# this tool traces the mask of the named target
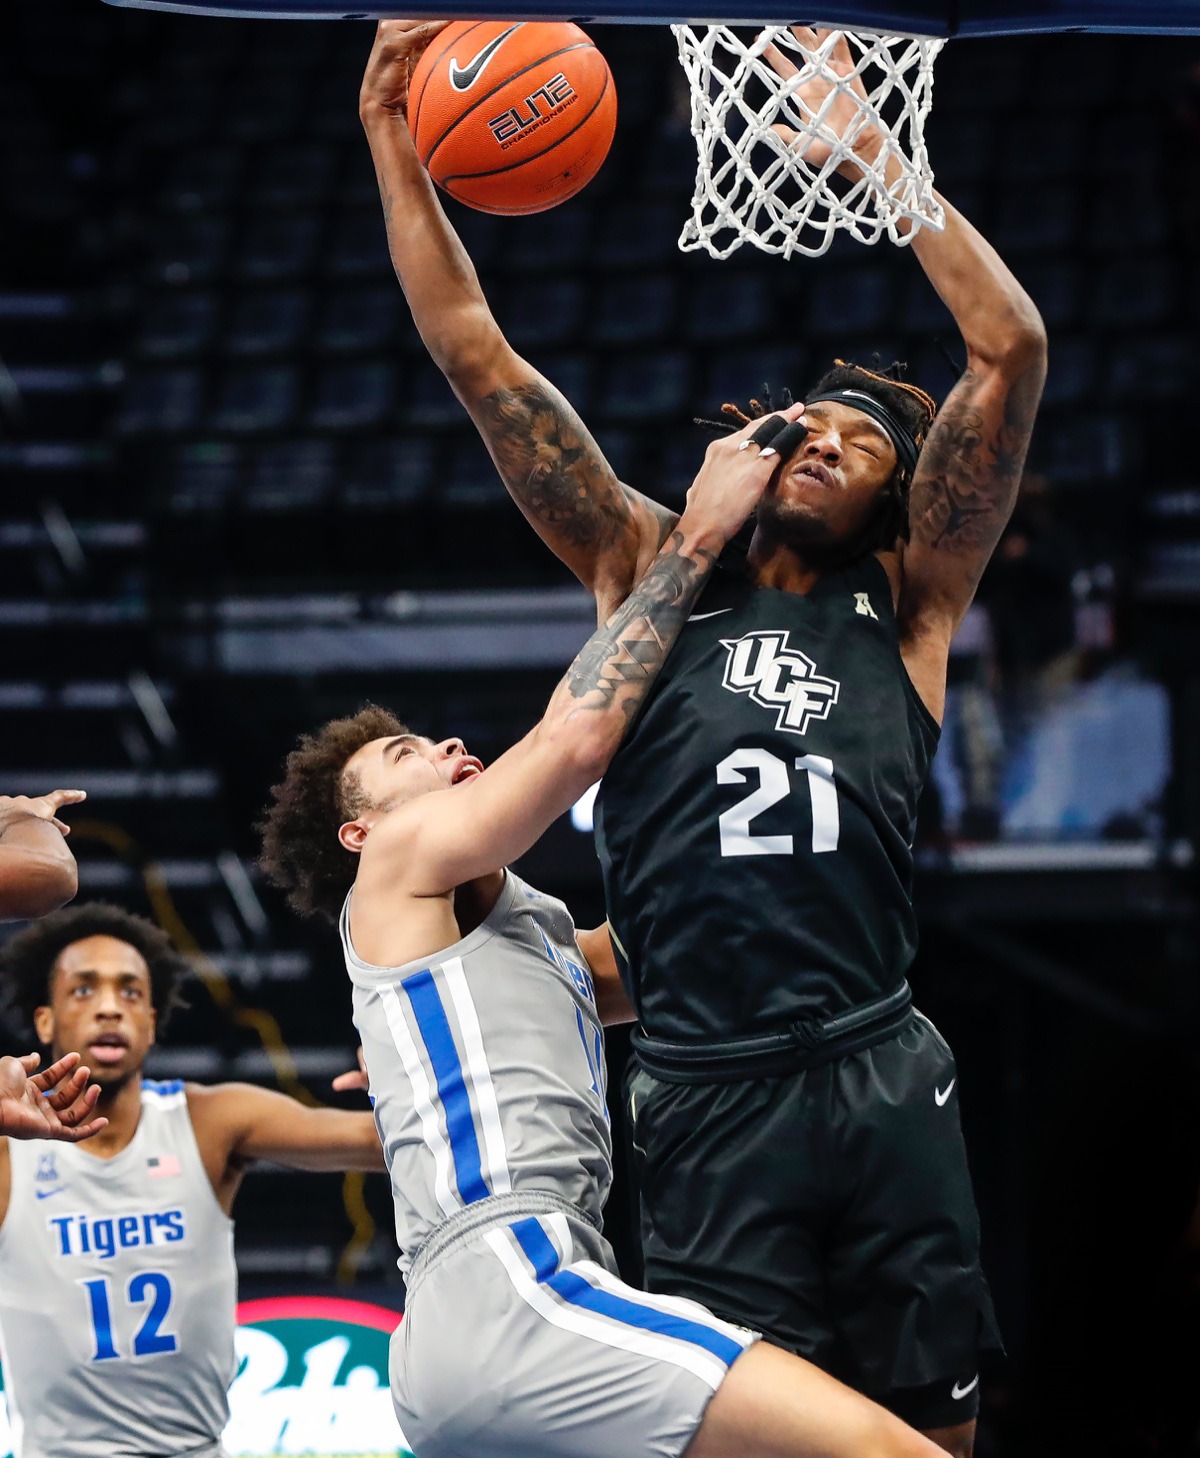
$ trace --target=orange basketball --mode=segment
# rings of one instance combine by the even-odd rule
[[[410,87],[407,117],[420,159],[438,185],[455,198],[487,213],[526,214],[545,210],[573,196],[593,178],[607,155],[615,131],[617,103],[613,79],[606,60],[581,28],[567,22],[458,21],[437,35],[416,65]]]

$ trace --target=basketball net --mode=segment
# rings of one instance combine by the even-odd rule
[[[870,245],[886,234],[895,244],[907,244],[920,226],[944,227],[944,210],[935,198],[923,128],[932,100],[933,62],[945,41],[830,32],[811,49],[784,27],[768,27],[746,42],[727,26],[672,26],[691,89],[691,128],[699,151],[692,212],[678,243],[684,252],[701,248],[721,260],[747,241],[772,255],[823,255],[839,229]],[[859,166],[854,181],[838,176],[838,167],[853,157],[854,142],[870,127],[878,127],[885,142],[873,166]],[[830,63],[831,54],[843,34],[849,47],[854,71],[842,76]],[[827,121],[831,110],[843,97],[854,105],[850,124],[835,128]],[[763,54],[772,43],[797,70],[783,78]],[[900,167],[890,186],[884,172],[891,157]]]

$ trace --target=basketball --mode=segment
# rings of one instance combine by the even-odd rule
[[[574,196],[595,176],[606,157],[615,132],[617,105],[614,81],[606,60],[583,30],[571,23],[507,23],[503,21],[458,21],[437,35],[413,70],[408,106],[409,124],[421,162],[443,191],[476,209],[495,214],[529,214],[546,210]]]

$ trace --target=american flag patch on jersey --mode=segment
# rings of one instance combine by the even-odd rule
[[[155,1156],[147,1158],[147,1173],[149,1178],[162,1178],[180,1175],[182,1171],[179,1159],[173,1155]]]

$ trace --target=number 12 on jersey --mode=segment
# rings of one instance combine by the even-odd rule
[[[747,785],[749,772],[757,775],[758,785],[750,793],[718,817],[722,857],[794,854],[793,834],[754,834],[751,829],[751,820],[790,796],[791,784],[788,762],[766,749],[749,747],[735,750],[716,766],[717,781],[722,785]],[[808,786],[812,823],[811,849],[815,854],[836,851],[841,830],[833,761],[821,755],[797,756],[793,768],[802,772]]]
[[[134,1338],[132,1354],[136,1357],[161,1355],[177,1350],[178,1340],[174,1334],[162,1332],[161,1327],[169,1312],[173,1295],[170,1279],[164,1273],[147,1271],[138,1273],[131,1277],[126,1288],[126,1299],[132,1305],[149,1304],[149,1308]],[[118,1358],[122,1355],[115,1344],[111,1311],[110,1284],[106,1277],[80,1281],[87,1294],[95,1346],[93,1361],[103,1361]]]

